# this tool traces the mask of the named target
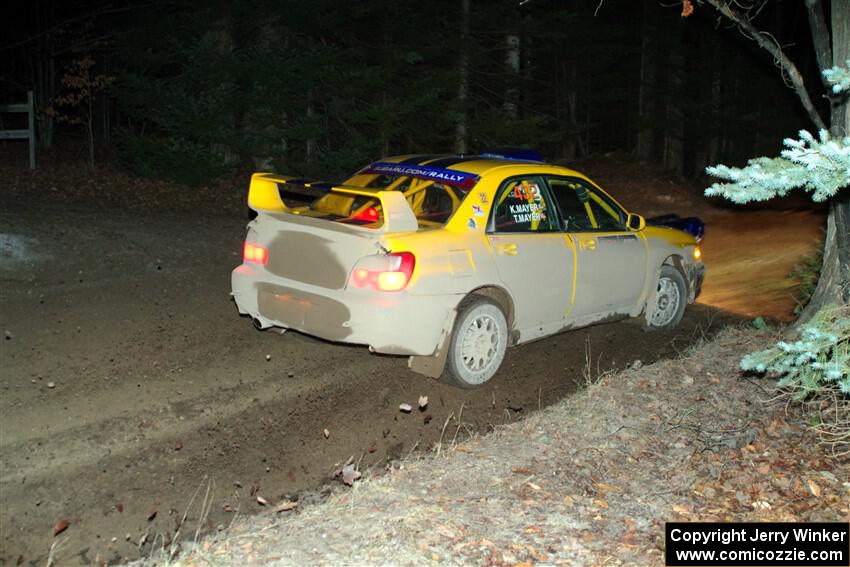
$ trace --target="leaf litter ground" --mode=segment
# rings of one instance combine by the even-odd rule
[[[737,370],[740,357],[771,340],[765,333],[740,328],[724,330],[717,339],[699,346],[684,357],[605,376],[576,395],[518,422],[444,450],[398,464],[386,472],[336,490],[325,502],[309,503],[282,514],[272,513],[238,520],[227,530],[189,545],[177,560],[177,565],[356,564],[526,565],[537,564],[617,565],[663,565],[664,521],[846,521],[850,515],[850,460],[831,456],[806,427],[794,409],[776,401],[772,380],[743,378]]]

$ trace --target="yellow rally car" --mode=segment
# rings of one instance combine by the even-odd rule
[[[249,224],[241,265],[232,272],[232,293],[240,313],[252,317],[257,328],[291,329],[333,341],[366,345],[374,352],[409,356],[410,369],[434,377],[444,376],[459,386],[473,387],[489,380],[500,367],[506,348],[565,330],[643,313],[646,329],[674,327],[699,292],[704,272],[698,245],[703,223],[697,219],[664,218],[661,226],[649,226],[641,216],[628,212],[584,175],[567,168],[544,163],[534,151],[466,156],[403,155],[371,164],[339,186],[260,172],[252,177],[248,200],[257,217]]]

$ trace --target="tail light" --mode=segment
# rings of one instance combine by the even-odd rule
[[[373,255],[362,258],[355,266],[352,272],[349,283],[352,287],[365,288],[389,292],[402,290],[409,284],[415,265],[415,256],[409,252],[401,252],[382,255]]]
[[[257,244],[245,241],[243,248],[243,261],[262,265],[266,265],[268,261],[268,249]]]

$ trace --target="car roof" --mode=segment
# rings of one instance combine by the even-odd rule
[[[455,170],[482,176],[497,168],[512,167],[530,172],[556,172],[561,174],[585,177],[578,172],[562,166],[536,161],[503,158],[475,155],[435,154],[411,154],[382,158],[382,162],[410,165],[436,167]]]

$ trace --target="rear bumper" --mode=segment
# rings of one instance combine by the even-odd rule
[[[357,289],[330,290],[284,279],[244,263],[233,270],[231,279],[234,300],[240,313],[259,320],[262,327],[278,327],[295,330],[330,341],[367,345],[377,352],[390,354],[427,356],[434,353],[449,315],[461,298],[453,295],[419,296],[403,292],[384,293]]]

